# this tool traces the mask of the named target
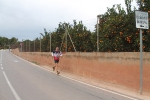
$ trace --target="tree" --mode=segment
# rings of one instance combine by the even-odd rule
[[[7,44],[11,47],[15,47],[16,48],[17,47],[16,43],[17,45],[18,39],[14,37],[13,36],[10,40],[9,38],[9,43]]]
[[[142,32],[143,36],[143,40],[142,38],[143,42],[143,51],[147,51],[148,53],[150,50],[150,29],[148,30],[143,30],[143,34]],[[149,20],[150,22],[150,0],[137,0],[137,3],[139,7],[139,10],[148,12],[149,14]],[[150,27],[150,23],[149,22],[149,27]],[[139,31],[138,30],[138,32],[139,32]]]
[[[49,42],[50,39],[49,34],[44,27],[44,34],[40,33],[43,37],[41,40],[41,51],[45,52],[49,52],[50,50],[50,40]]]
[[[5,37],[0,37],[0,49],[5,49],[12,48],[16,48],[17,46],[18,39],[14,37],[13,37],[10,39],[9,39]]]

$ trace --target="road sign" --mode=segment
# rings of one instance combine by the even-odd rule
[[[136,27],[136,28],[145,29],[149,29],[149,23],[148,16],[148,12],[140,11],[135,11]]]
[[[142,47],[143,42],[142,44],[143,40],[142,42],[142,29],[149,29],[149,25],[148,12],[140,11],[135,11],[135,16],[136,24],[136,28],[140,28],[140,92],[142,95],[143,81],[143,53],[142,55],[143,49],[142,51],[143,47],[142,49],[143,45]]]

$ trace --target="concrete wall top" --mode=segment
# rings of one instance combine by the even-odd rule
[[[140,52],[97,52],[99,53],[95,52],[68,52],[65,54],[63,55],[67,55],[70,56],[68,55],[72,56],[70,55],[75,56],[85,56],[94,57],[92,56],[99,57],[103,57],[108,58],[106,57],[120,58],[140,58]],[[148,52],[143,52],[143,59],[150,59],[150,53]]]
[[[63,53],[63,56],[69,56],[80,57],[84,57],[88,58],[86,57],[95,58],[109,58],[120,59],[118,58],[125,59],[135,59],[139,60],[140,58],[140,52],[66,52],[68,53]],[[51,52],[25,52],[30,54],[33,55],[41,55],[45,56],[43,55],[47,56],[51,56]],[[143,60],[147,60],[150,61],[150,52],[145,52],[141,53],[143,54]]]

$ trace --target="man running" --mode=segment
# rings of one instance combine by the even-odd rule
[[[54,72],[56,68],[56,72],[58,76],[60,73],[60,71],[58,69],[58,65],[60,56],[62,56],[62,54],[60,50],[59,51],[59,47],[56,47],[55,51],[52,52],[52,56],[54,57],[54,61],[55,65],[53,68],[53,70]]]

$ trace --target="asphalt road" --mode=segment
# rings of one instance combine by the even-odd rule
[[[62,76],[61,75],[59,76],[52,72],[41,68],[34,65],[14,55],[10,52],[7,50],[1,50],[0,53],[0,100],[141,100],[137,98],[136,98],[112,91],[103,89],[85,84]]]

